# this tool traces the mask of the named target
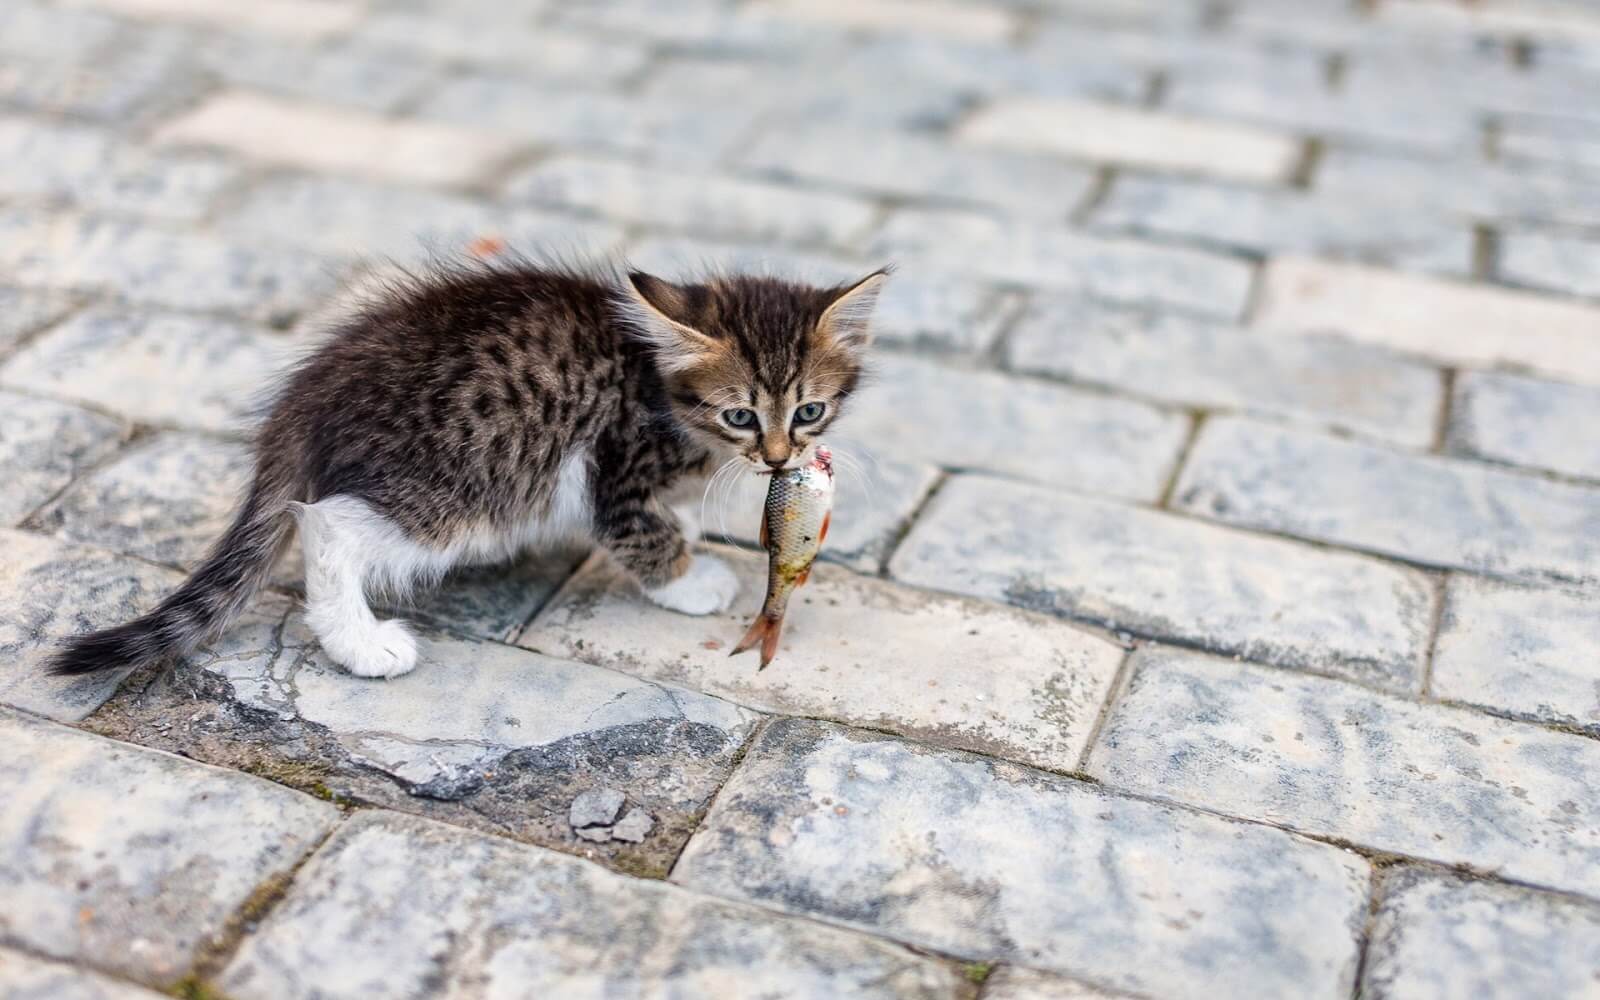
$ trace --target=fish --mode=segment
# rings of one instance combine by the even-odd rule
[[[825,446],[818,445],[811,462],[799,468],[772,473],[764,506],[760,532],[760,546],[769,553],[768,580],[765,599],[759,614],[730,656],[760,646],[760,670],[764,670],[776,654],[787,605],[794,591],[805,583],[829,529],[834,492],[833,456]]]

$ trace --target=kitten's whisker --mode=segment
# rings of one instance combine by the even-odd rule
[[[719,466],[707,480],[702,496],[700,508],[700,521],[702,528],[702,533],[707,522],[706,513],[706,507],[708,499],[718,480],[738,463],[742,461],[739,457],[729,459]]]

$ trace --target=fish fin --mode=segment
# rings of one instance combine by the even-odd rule
[[[760,663],[758,667],[758,672],[765,669],[776,656],[781,633],[781,621],[776,621],[766,633],[761,642]]]
[[[781,632],[782,618],[771,618],[765,615],[758,615],[744,636],[731,652],[730,656],[739,654],[753,648],[759,644],[761,648],[761,668],[765,667],[776,653],[777,646]]]
[[[819,548],[825,540],[831,523],[831,509],[826,515],[819,531],[818,542]]]
[[[769,543],[769,533],[767,520],[764,513],[759,528],[759,547],[763,549],[768,549]]]
[[[808,565],[796,578],[795,585],[797,587],[803,586],[807,581],[812,568]]]

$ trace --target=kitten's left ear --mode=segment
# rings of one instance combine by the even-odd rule
[[[870,320],[883,284],[893,269],[887,266],[869,274],[852,285],[840,287],[817,324],[817,334],[838,345],[859,349],[867,346],[871,342]]]
[[[634,271],[628,273],[625,294],[621,302],[626,315],[643,338],[654,347],[659,364],[667,371],[680,371],[693,366],[702,356],[715,351],[717,342],[677,318],[686,314],[686,296],[683,288],[646,273]]]

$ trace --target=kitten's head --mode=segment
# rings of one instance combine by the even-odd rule
[[[823,289],[762,276],[721,276],[693,285],[676,284],[639,272],[629,273],[627,309],[654,351],[676,418],[687,431],[714,448],[734,451],[759,468],[796,468],[809,460],[811,448],[840,412],[862,377],[863,355],[870,339],[869,322],[887,267],[848,284]]]

